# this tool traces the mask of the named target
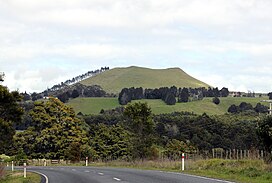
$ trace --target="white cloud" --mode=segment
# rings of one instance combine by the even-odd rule
[[[229,86],[234,89],[254,88],[254,90],[268,91],[272,89],[266,86],[272,85],[269,80],[269,68],[271,67],[272,51],[271,33],[272,29],[272,1],[266,0],[195,0],[189,1],[183,0],[53,0],[0,0],[0,69],[8,74],[6,81],[14,89],[23,87],[27,90],[43,90],[49,85],[59,82],[61,78],[79,74],[82,66],[87,71],[106,65],[110,67],[136,65],[158,68],[167,67],[179,67],[214,86]],[[26,69],[24,80],[18,77],[23,69]],[[46,72],[50,73],[51,78],[46,76]],[[251,77],[252,73],[258,77]],[[234,76],[240,80],[232,79]],[[42,66],[45,70],[39,70]]]

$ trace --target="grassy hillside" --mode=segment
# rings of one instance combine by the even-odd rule
[[[191,87],[195,88],[200,87],[206,87],[210,86],[190,76],[179,68],[159,69],[151,69],[132,66],[127,68],[115,68],[104,72],[93,77],[87,79],[80,82],[85,85],[100,85],[106,92],[110,93],[114,93],[118,94],[122,88],[129,87],[157,88],[160,87],[168,86],[170,87],[174,85],[177,87]]]
[[[204,98],[204,100],[185,103],[176,103],[176,105],[171,106],[167,105],[161,100],[152,100],[144,99],[139,101],[143,102],[147,102],[150,107],[152,108],[152,112],[156,114],[165,113],[169,113],[177,111],[188,111],[193,112],[199,114],[205,113],[210,114],[223,114],[227,112],[228,107],[232,104],[238,105],[242,102],[246,102],[250,103],[255,107],[256,104],[262,100],[266,99],[268,98],[245,98],[243,97],[239,98],[229,97],[224,98],[220,98],[220,104],[216,105],[212,102],[212,98]],[[101,109],[111,109],[119,106],[117,98],[77,98],[69,101],[69,105],[73,107],[77,113],[81,111],[84,114],[98,114]],[[262,104],[269,106],[266,102]],[[140,100],[132,101],[133,102],[137,102]]]

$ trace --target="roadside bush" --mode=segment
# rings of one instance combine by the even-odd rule
[[[217,105],[220,103],[220,99],[218,97],[214,97],[213,99],[213,103]]]

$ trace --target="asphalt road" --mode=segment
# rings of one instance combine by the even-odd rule
[[[68,166],[60,167],[31,167],[31,166],[26,169],[29,171],[33,171],[41,173],[45,175],[48,179],[48,183],[229,183],[228,181],[218,180],[195,176],[179,173],[159,171],[144,170],[121,168],[114,168],[92,167],[72,167]],[[47,179],[43,178],[43,183],[45,183]]]

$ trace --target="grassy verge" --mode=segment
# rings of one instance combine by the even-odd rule
[[[264,183],[272,182],[272,165],[265,164],[262,160],[228,160],[215,159],[211,160],[204,160],[198,161],[194,163],[188,164],[188,168],[187,172],[193,174],[206,176],[224,179],[233,180],[238,182],[259,183],[261,182]]]
[[[0,180],[1,183],[40,183],[41,181],[41,176],[35,173],[29,172],[27,172],[27,178],[24,178],[23,176],[23,172],[21,171],[16,171],[12,172],[10,171],[6,171],[4,177],[1,179]]]
[[[237,182],[252,183],[272,183],[272,165],[267,165],[261,160],[231,160],[215,159],[210,160],[186,161],[186,169],[185,173],[203,176],[208,177],[221,179],[233,181]],[[99,163],[91,164],[94,166],[100,166],[123,167],[131,168],[146,169],[159,170],[180,172],[180,168],[181,164],[177,161],[157,161],[125,162],[115,161],[117,162]]]

